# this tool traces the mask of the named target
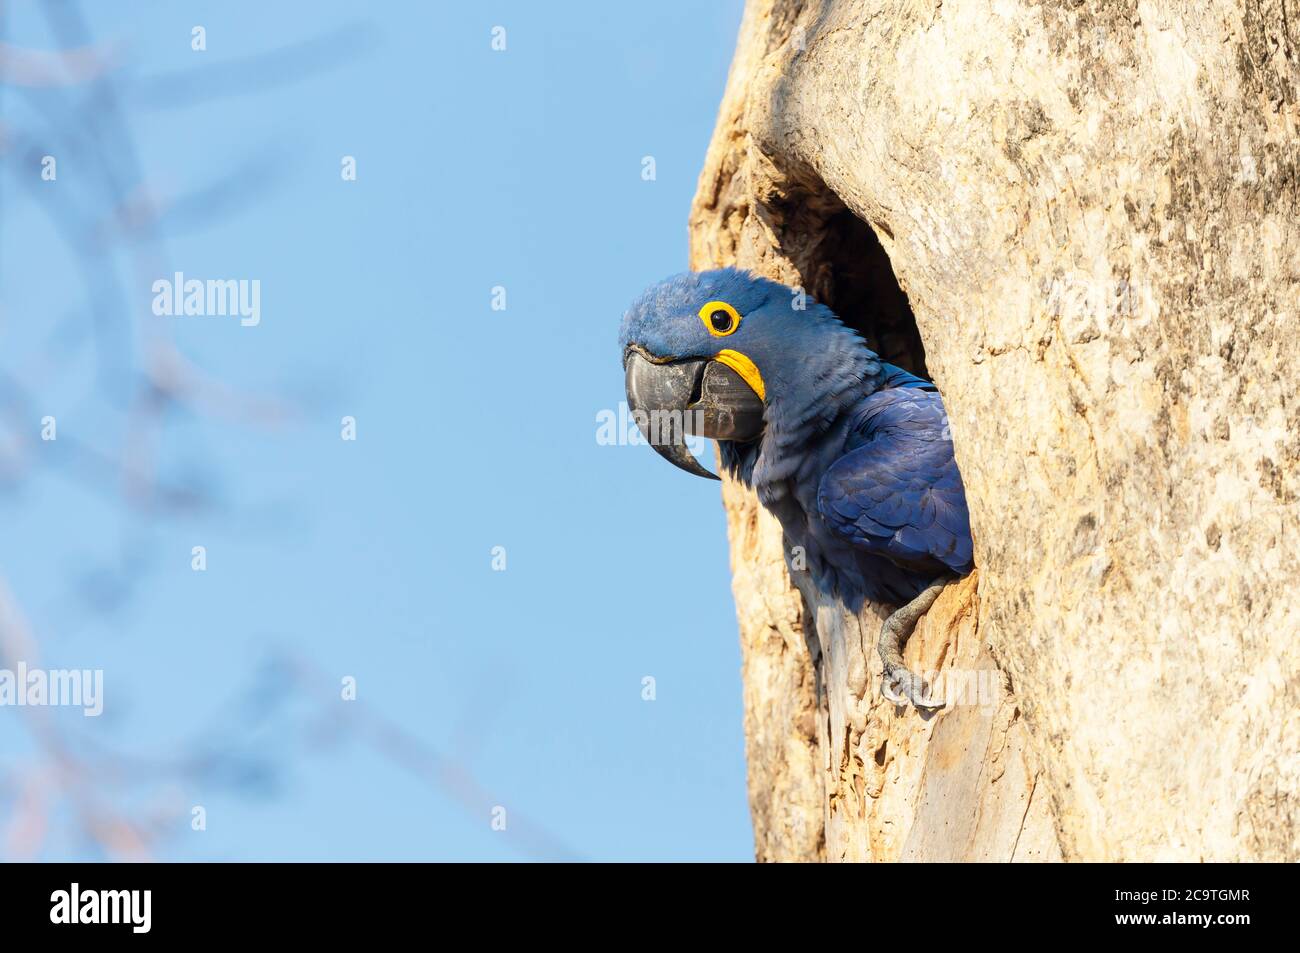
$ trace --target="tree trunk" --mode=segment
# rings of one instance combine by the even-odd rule
[[[734,264],[806,289],[835,309],[889,359],[929,374],[943,391],[971,509],[978,573],[940,598],[906,648],[913,668],[985,674],[981,696],[929,718],[880,699],[875,620],[862,623],[819,601],[787,563],[779,528],[741,485],[725,486],[744,662],[749,787],[759,859],[1300,860],[1300,320],[1298,83],[1300,16],[1282,0],[1112,3],[1008,0],[994,5],[920,0],[751,0],[690,221],[693,268]]]

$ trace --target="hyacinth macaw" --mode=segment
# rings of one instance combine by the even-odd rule
[[[884,663],[883,693],[897,704],[905,698],[922,708],[942,707],[903,663],[901,646],[948,581],[973,569],[969,515],[943,403],[934,385],[882,360],[826,307],[781,284],[733,269],[676,275],[646,290],[625,314],[620,332],[629,407],[648,441],[662,456],[691,473],[716,479],[686,448],[686,433],[717,439],[723,467],[751,488],[782,525],[789,548],[800,547],[818,590],[835,594],[849,611],[860,614],[866,599],[898,607],[883,624],[877,647]]]

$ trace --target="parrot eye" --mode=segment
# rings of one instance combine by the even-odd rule
[[[724,301],[713,301],[703,305],[698,314],[712,336],[725,336],[734,332],[740,323],[741,317],[734,307]]]

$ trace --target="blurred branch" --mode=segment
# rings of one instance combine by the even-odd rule
[[[264,155],[250,155],[238,168],[192,191],[168,197],[152,186],[143,168],[124,106],[174,108],[219,98],[254,93],[336,67],[375,45],[377,33],[367,24],[354,24],[259,55],[148,77],[125,76],[117,46],[92,42],[80,3],[42,0],[40,8],[62,49],[45,53],[0,42],[0,95],[7,83],[33,106],[34,131],[0,120],[0,164],[49,220],[79,269],[86,309],[72,320],[54,324],[42,354],[0,373],[0,491],[39,477],[38,465],[52,467],[143,523],[182,515],[232,518],[211,487],[163,480],[158,467],[168,421],[217,419],[272,431],[291,422],[299,411],[280,397],[247,393],[210,374],[180,351],[165,324],[136,320],[142,310],[127,289],[169,271],[165,238],[236,213],[276,184]],[[462,759],[450,757],[360,701],[343,704],[327,676],[305,656],[286,651],[250,674],[249,683],[225,712],[172,756],[154,757],[109,750],[98,733],[72,734],[47,706],[23,706],[21,719],[34,749],[0,762],[0,850],[9,857],[38,858],[57,832],[65,808],[93,853],[118,860],[155,857],[184,826],[185,790],[268,791],[294,755],[344,737],[354,737],[485,823],[496,802]],[[102,405],[121,425],[86,437],[63,431],[57,440],[39,444],[32,435],[41,389],[67,371],[78,348],[95,347]],[[69,598],[107,612],[136,595],[152,560],[144,537],[127,523],[117,564],[104,571],[87,571],[69,587]],[[0,665],[39,665],[39,645],[7,585],[0,578]],[[507,843],[529,857],[569,859],[574,853],[541,826],[511,810]],[[84,172],[66,187],[43,189],[32,173],[46,152],[72,159]],[[279,730],[282,750],[272,752],[264,735]],[[137,281],[127,286],[118,273],[123,265]],[[0,33],[6,10],[0,1]]]
[[[128,94],[135,103],[152,108],[179,108],[214,99],[238,96],[300,81],[312,74],[335,68],[373,48],[378,42],[377,32],[370,23],[354,22],[317,37],[281,47],[273,51],[224,61],[201,67],[139,78],[129,83]]]
[[[82,85],[104,76],[118,66],[117,49],[107,44],[101,44],[54,51],[42,51],[27,49],[0,42],[0,82],[18,86],[41,88]]]

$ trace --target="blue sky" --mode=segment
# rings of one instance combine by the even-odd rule
[[[644,447],[598,445],[596,415],[623,399],[616,325],[642,287],[686,266],[686,219],[740,21],[741,3],[664,0],[648,5],[497,3],[312,4],[158,2],[85,4],[86,36],[116,62],[111,98],[103,84],[0,90],[0,122],[18,145],[0,153],[0,391],[0,573],[49,667],[104,669],[105,715],[52,712],[78,770],[45,782],[51,759],[18,708],[0,707],[0,853],[53,859],[112,856],[86,828],[85,806],[149,827],[149,856],[176,859],[750,859],[753,853],[744,782],[740,663],[718,489],[674,470]],[[160,338],[220,386],[218,411],[260,394],[290,409],[273,427],[173,404],[141,450],[138,379],[151,342]],[[153,315],[150,283],[172,275],[260,281],[262,321]],[[112,462],[81,466],[74,448],[87,446],[212,499],[201,511],[162,515],[132,508]],[[37,51],[78,44],[75,24],[55,34],[37,3],[6,5],[5,41]],[[162,210],[156,242],[120,228],[122,201]],[[272,661],[305,660],[325,689],[315,693]],[[44,415],[57,418],[58,441],[37,439]],[[356,679],[357,703],[337,698],[343,677]],[[56,181],[39,178],[44,154],[58,159]],[[191,571],[194,545],[207,547],[207,571]],[[356,157],[357,181],[341,179],[342,156]],[[340,439],[342,417],[355,417],[357,440]],[[489,807],[506,808],[506,830],[493,830]],[[190,48],[194,25],[206,29],[206,51]],[[205,808],[206,830],[191,830],[192,806]],[[506,310],[491,309],[493,286],[506,288]],[[492,571],[494,546],[506,548],[506,571]],[[506,28],[506,50],[490,49],[496,25]],[[642,157],[654,156],[656,180],[642,179]],[[656,700],[642,700],[643,677],[655,678]],[[41,837],[20,837],[46,811]]]

